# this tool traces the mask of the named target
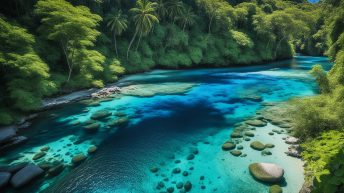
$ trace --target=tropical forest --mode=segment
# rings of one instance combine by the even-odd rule
[[[344,193],[344,0],[0,0],[0,192],[9,193],[236,193]]]

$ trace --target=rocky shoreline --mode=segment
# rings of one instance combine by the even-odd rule
[[[285,152],[286,155],[299,159],[301,158],[301,149],[299,145],[299,139],[292,136],[293,132],[292,120],[290,117],[289,112],[291,112],[292,108],[288,103],[262,103],[263,107],[261,110],[257,111],[255,116],[240,123],[237,123],[230,136],[230,139],[225,142],[222,146],[222,151],[229,151],[234,156],[245,157],[248,155],[242,152],[243,147],[239,144],[243,141],[251,141],[250,147],[256,151],[260,151],[262,156],[268,156],[273,155],[269,149],[276,147],[275,145],[269,143],[265,144],[260,141],[254,140],[255,134],[253,132],[261,127],[265,127],[269,123],[281,129],[273,129],[267,134],[271,135],[287,134],[288,136],[282,138],[286,144],[290,145]],[[283,168],[273,163],[253,163],[249,165],[250,173],[254,179],[266,183],[271,184],[269,192],[272,193],[282,193],[281,185],[284,172]],[[299,193],[308,193],[306,190],[308,186],[303,185],[303,186]]]

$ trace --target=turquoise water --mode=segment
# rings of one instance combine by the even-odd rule
[[[309,76],[308,71],[312,65],[321,63],[328,70],[331,65],[326,58],[299,56],[292,60],[252,67],[238,68],[166,71],[160,70],[129,76],[118,82],[126,90],[125,94],[103,101],[97,106],[81,103],[71,104],[43,113],[33,123],[32,127],[22,133],[31,139],[24,145],[0,158],[0,162],[6,164],[32,160],[34,153],[47,144],[51,148],[46,156],[36,162],[59,160],[69,164],[72,156],[81,153],[87,154],[87,149],[92,145],[98,145],[97,152],[80,165],[66,169],[58,177],[38,180],[30,186],[25,188],[25,192],[124,192],[164,192],[169,187],[174,187],[176,193],[176,183],[190,181],[193,186],[191,192],[250,193],[267,192],[269,185],[255,181],[249,174],[247,166],[251,163],[260,161],[277,163],[285,169],[284,191],[290,193],[298,192],[303,182],[302,162],[297,159],[285,156],[283,152],[288,148],[280,139],[286,135],[268,136],[268,132],[276,126],[269,125],[263,128],[257,128],[255,138],[266,143],[274,143],[277,147],[271,150],[273,156],[263,156],[258,152],[249,148],[249,142],[243,142],[245,157],[235,157],[221,150],[221,145],[227,140],[235,124],[255,114],[261,107],[261,101],[252,100],[252,97],[262,97],[263,102],[274,102],[285,101],[291,98],[314,95],[317,91],[313,78]],[[104,109],[117,114],[101,121],[101,129],[95,133],[86,133],[81,125],[75,125],[76,121],[82,123],[90,119],[92,113]],[[120,127],[109,127],[105,124],[114,119],[118,119],[123,114],[130,120],[128,125]],[[198,153],[193,160],[187,160],[187,156],[197,148]],[[164,182],[164,188],[157,191],[156,187],[159,182]],[[181,169],[181,174],[173,174],[172,170],[177,167]],[[150,171],[151,167],[160,168],[156,174]],[[188,171],[188,176],[182,176],[183,171]]]

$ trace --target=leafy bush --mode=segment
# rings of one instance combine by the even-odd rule
[[[301,146],[304,150],[302,153],[302,156],[305,161],[305,168],[306,176],[307,180],[312,180],[314,177],[314,193],[331,193],[342,192],[344,185],[344,130],[331,130],[322,133],[317,137],[313,139],[305,141]]]

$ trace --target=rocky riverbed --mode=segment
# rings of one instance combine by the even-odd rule
[[[40,172],[37,167],[45,171],[41,174],[32,175],[22,189],[16,189],[11,180],[20,170],[12,173],[7,170],[1,176],[1,184],[7,184],[7,190],[17,193],[23,190],[28,193],[39,192],[67,193],[72,192],[110,192],[114,190],[121,192],[178,192],[182,191],[199,192],[218,192],[249,193],[273,191],[282,191],[290,193],[296,193],[300,190],[303,180],[302,160],[290,156],[298,156],[297,139],[288,136],[292,133],[292,121],[283,115],[283,110],[287,112],[288,108],[279,108],[279,101],[286,101],[293,97],[309,96],[315,93],[312,79],[308,77],[305,67],[319,61],[312,58],[310,63],[304,64],[305,58],[298,61],[302,68],[276,68],[269,66],[262,68],[214,69],[179,71],[159,71],[126,77],[119,82],[121,89],[112,93],[105,90],[91,94],[85,100],[66,104],[41,112],[36,119],[30,120],[31,124],[28,129],[6,130],[4,139],[7,143],[10,138],[24,136],[30,138],[26,142],[0,157],[0,165],[6,168],[15,167],[20,164],[32,165],[17,175],[34,171]],[[249,165],[256,163],[267,163],[283,169],[282,181],[271,184],[259,181],[250,174]],[[270,174],[265,166],[262,174]]]

